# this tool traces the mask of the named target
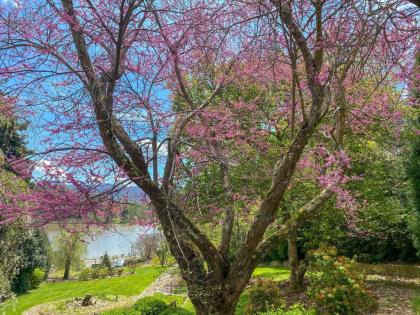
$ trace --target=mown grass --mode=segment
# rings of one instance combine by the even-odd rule
[[[377,275],[393,277],[399,277],[409,279],[415,279],[420,278],[420,266],[416,265],[402,264],[378,264],[358,263],[358,267],[364,272],[368,274],[372,274]]]
[[[149,266],[137,268],[136,274],[113,278],[99,279],[87,281],[73,281],[54,283],[43,283],[39,289],[33,290],[26,294],[19,296],[13,305],[9,304],[2,308],[0,304],[0,314],[11,315],[23,314],[22,312],[36,305],[51,302],[74,298],[88,294],[92,294],[96,296],[105,295],[115,295],[130,296],[137,295],[155,280],[165,269],[160,267]],[[254,272],[252,277],[259,277],[266,278],[281,282],[288,279],[290,272],[288,268],[282,267],[268,267],[260,266]],[[178,306],[193,311],[193,307],[188,298],[184,295],[174,295],[170,296],[158,296],[169,303],[176,300]],[[412,299],[412,306],[414,313],[420,315],[420,288],[414,284],[409,284],[415,290],[415,294]],[[395,275],[395,268],[388,269],[378,265],[370,266],[366,264],[364,270],[389,275]],[[243,314],[249,299],[247,290],[244,291],[239,300],[235,314]],[[388,281],[380,280],[381,285],[386,285]],[[401,276],[403,272],[401,270],[398,276]],[[378,272],[380,268],[382,272]]]
[[[112,278],[98,279],[86,281],[72,281],[53,283],[43,283],[38,289],[32,290],[25,294],[18,296],[16,300],[10,303],[0,306],[0,314],[9,315],[17,315],[30,308],[36,305],[66,299],[84,296],[90,294],[97,296],[100,295],[116,295],[131,296],[139,294],[157,278],[166,268],[154,266],[149,266],[145,267],[138,267],[135,274]]]
[[[281,281],[287,280],[290,274],[290,272],[289,268],[283,267],[257,267],[253,273],[253,277],[269,278],[271,280],[280,282]]]
[[[290,272],[288,268],[282,267],[257,267],[253,274],[253,277],[258,277],[270,279],[276,281],[283,281],[288,279]],[[157,293],[153,296],[156,298],[162,300],[169,304],[174,301],[176,301],[176,305],[187,310],[194,312],[194,308],[191,302],[186,295],[170,295],[170,296]],[[240,315],[244,314],[247,305],[249,300],[249,295],[246,289],[241,296],[238,303],[235,314]]]
[[[253,274],[253,277],[257,277],[264,278],[279,282],[284,281],[288,279],[290,274],[290,270],[285,267],[257,267]],[[241,315],[245,313],[245,310],[249,300],[249,294],[246,289],[241,295],[236,308],[235,313],[237,315]]]
[[[417,288],[415,291],[414,298],[413,296],[411,303],[412,301],[412,306],[414,314],[419,315],[420,315],[420,288]]]

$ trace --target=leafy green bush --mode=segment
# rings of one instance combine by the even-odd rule
[[[92,269],[92,273],[91,275],[92,279],[96,279],[100,277],[99,273],[100,269],[101,268],[94,268]]]
[[[144,258],[129,258],[125,259],[125,260],[123,265],[126,266],[134,265],[142,263],[146,261]]]
[[[45,278],[45,276],[46,272],[42,269],[37,267],[33,270],[31,275],[30,276],[30,284],[31,288],[38,288],[41,283]]]
[[[143,298],[139,300],[134,304],[132,308],[121,308],[115,309],[101,313],[101,315],[158,315],[193,315],[193,313],[189,311],[179,307],[168,305],[165,301],[165,296],[157,294],[158,295]],[[177,297],[173,300],[168,298],[168,302],[178,301]]]
[[[98,274],[100,278],[104,278],[108,276],[110,274],[108,269],[106,268],[101,268],[98,270]]]
[[[93,278],[93,270],[90,268],[86,268],[82,270],[79,274],[79,280],[88,280],[92,278]]]
[[[16,293],[22,293],[26,292],[31,289],[31,284],[30,279],[32,271],[28,269],[25,269],[20,271],[19,275],[14,279],[13,280],[13,284],[12,291]]]
[[[117,270],[116,268],[116,273],[118,276],[119,277],[123,274],[124,270],[123,268],[118,268]]]
[[[312,272],[309,273],[310,285],[308,291],[308,295],[315,303],[320,314],[343,314],[347,315],[358,314],[370,314],[376,307],[376,301],[365,286],[365,275],[358,269],[355,261],[342,256],[336,256],[336,251],[334,248],[312,251],[313,262],[311,266]]]
[[[165,310],[169,307],[165,302],[161,300],[154,297],[146,297],[139,300],[135,303],[133,307],[139,314],[146,315],[159,315]]]
[[[288,247],[287,240],[282,240],[264,256],[263,261],[267,262],[274,261],[284,261],[288,259]]]
[[[105,252],[105,253],[101,258],[101,264],[103,268],[107,268],[109,270],[113,269],[112,268],[112,263],[110,258],[107,252]]]
[[[7,278],[1,270],[0,273],[0,303],[12,297],[12,295],[13,295],[11,290],[10,283]]]
[[[101,315],[139,315],[138,311],[132,308],[116,308],[118,309],[113,309],[108,311],[102,312]]]
[[[193,315],[193,313],[192,312],[182,308],[176,307],[171,307],[169,306],[158,315]]]
[[[282,306],[282,308],[270,310],[265,312],[261,312],[257,314],[261,315],[315,315],[316,313],[314,309],[305,309],[303,305],[299,304],[296,304],[292,306],[291,305],[290,309],[286,310]]]
[[[249,302],[246,310],[246,314],[254,314],[283,306],[284,303],[281,297],[281,292],[276,282],[269,280],[258,278],[260,279],[256,279],[256,283],[252,286],[249,292]]]

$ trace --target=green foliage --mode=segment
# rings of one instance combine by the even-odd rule
[[[164,311],[159,314],[162,315],[192,315],[194,314],[190,311],[182,308],[177,307],[169,306]]]
[[[236,223],[233,228],[231,242],[228,255],[229,260],[232,262],[235,257],[241,245],[245,239],[246,237],[246,231],[247,233],[246,225],[238,218]]]
[[[126,266],[130,266],[138,264],[145,262],[145,260],[142,256],[142,258],[132,258],[130,257],[124,260],[124,264],[122,265]]]
[[[413,218],[412,227],[413,235],[415,246],[417,250],[417,254],[420,258],[420,136],[415,132],[419,132],[420,128],[420,111],[418,108],[417,111],[416,116],[413,120],[413,126],[415,136],[411,141],[411,148],[410,152],[408,156],[407,167],[407,173],[411,182],[416,213]]]
[[[279,282],[288,279],[289,275],[290,275],[290,271],[288,268],[284,267],[266,267],[260,266],[255,269],[252,276],[256,278],[261,278],[268,279]]]
[[[414,296],[413,296],[411,301],[414,314],[420,314],[420,288],[417,288],[415,291]]]
[[[0,303],[12,297],[12,293],[10,285],[10,281],[6,276],[4,272],[0,272]]]
[[[26,148],[26,142],[25,138],[22,134],[28,127],[28,122],[20,122],[14,117],[0,115],[0,150],[5,156],[12,157],[21,157],[26,155],[31,152]],[[1,95],[0,96],[0,109],[5,105]],[[12,170],[11,169],[6,166],[7,170]]]
[[[365,286],[363,273],[358,269],[355,261],[342,256],[336,256],[336,250],[332,248],[312,252],[313,262],[311,266],[312,271],[309,275],[310,281],[308,292],[309,297],[314,301],[320,314],[341,314],[346,315],[371,313],[377,306],[375,300],[369,291]]]
[[[26,310],[38,304],[71,299],[78,297],[82,297],[89,294],[93,294],[96,296],[106,295],[133,296],[138,294],[151,284],[166,268],[147,266],[145,267],[139,267],[135,275],[127,275],[120,278],[116,277],[103,279],[96,279],[88,281],[79,281],[49,282],[45,283],[37,289],[31,291],[26,294],[17,296],[15,309],[12,304],[4,309],[7,315],[20,315]]]
[[[85,281],[91,279],[89,278],[93,278],[93,270],[90,268],[86,268],[82,270],[79,274],[79,280],[81,280]]]
[[[316,311],[313,309],[305,309],[303,305],[299,304],[295,304],[286,310],[285,308],[281,308],[258,313],[258,315],[315,315]]]
[[[101,315],[139,315],[139,312],[133,308],[116,308],[118,309],[109,310],[101,313]]]
[[[101,264],[103,267],[108,269],[109,270],[113,269],[112,268],[112,263],[110,258],[107,252],[105,252],[105,253],[101,258]]]
[[[159,244],[156,250],[155,256],[157,257],[159,262],[162,267],[169,263],[169,264],[174,262],[174,260],[170,253],[169,246],[169,245],[166,240],[162,237],[160,238]]]
[[[277,283],[271,280],[257,278],[255,283],[249,291],[249,300],[248,305],[246,310],[246,314],[254,314],[283,306],[284,302],[281,297],[281,292],[279,288]]]
[[[335,246],[339,254],[349,257],[357,256],[358,261],[372,262],[395,261],[413,262],[417,259],[412,238],[416,229],[412,228],[412,221],[413,205],[410,199],[411,191],[405,171],[403,148],[400,152],[394,149],[395,143],[389,143],[386,136],[381,142],[372,135],[373,140],[368,141],[356,136],[348,135],[346,139],[347,143],[346,150],[351,157],[353,166],[348,175],[361,177],[362,179],[347,183],[346,187],[358,200],[357,218],[353,218],[353,222],[357,227],[357,232],[348,225],[349,216],[343,211],[335,208],[334,198],[325,204],[315,220],[307,223],[298,233],[298,248],[301,253],[305,251],[323,246]],[[308,183],[295,185],[293,195],[304,196],[313,190]],[[299,205],[299,200],[294,201],[289,199],[285,200],[295,208]]]
[[[86,253],[87,249],[86,243],[81,240],[81,234],[75,233],[67,233],[63,231],[60,234],[53,242],[52,260],[56,268],[63,270],[66,268],[66,263],[70,260],[70,268],[73,270],[80,270],[84,267],[84,263],[82,259]]]
[[[98,276],[101,278],[105,278],[110,275],[109,270],[110,269],[105,268],[101,268],[99,269],[98,270]]]
[[[100,268],[93,268],[92,271],[91,275],[92,279],[98,279],[100,277],[99,272]]]
[[[154,301],[148,303],[148,305],[141,309],[136,308],[135,306],[131,308],[123,308],[115,309],[103,312],[101,315],[193,315],[193,312],[177,307],[168,305],[164,302],[158,299],[151,297],[149,299]]]
[[[12,281],[12,290],[16,293],[23,293],[38,286],[42,280],[45,280],[48,274],[50,267],[50,245],[46,233],[40,230],[29,230],[29,232],[26,236],[22,238],[14,249],[17,252],[22,256],[21,263],[21,267],[19,271]],[[42,271],[42,276],[39,280],[41,273]]]
[[[32,271],[30,278],[31,289],[32,288],[38,288],[41,283],[45,278],[46,272],[42,269],[38,267]]]
[[[33,260],[35,248],[27,246],[33,239],[33,230],[29,229],[25,227],[26,222],[23,218],[10,224],[0,225],[0,302],[4,301],[12,296],[12,290],[23,292],[28,289],[30,286],[28,277],[37,265]],[[29,153],[25,145],[25,140],[21,133],[27,128],[27,123],[20,123],[13,117],[0,115],[0,180],[2,189],[0,196],[2,203],[7,204],[8,198],[3,192],[18,194],[28,189],[28,184],[14,173],[13,169],[8,163],[7,158],[16,157],[21,157]],[[7,105],[2,95],[0,95],[0,109]],[[18,279],[24,279],[25,285],[21,287],[18,286]]]
[[[22,267],[23,254],[15,249],[24,238],[28,237],[28,233],[23,229],[21,225],[15,223],[15,224],[0,226],[0,302],[4,301],[12,296],[11,282],[19,272]]]
[[[133,308],[141,314],[144,315],[158,315],[162,313],[168,306],[165,302],[161,300],[154,297],[146,297],[139,300],[134,304]]]
[[[13,280],[12,284],[12,288],[13,292],[20,294],[26,292],[31,289],[30,276],[31,278],[31,270],[26,269],[22,269],[19,273]]]
[[[42,268],[45,272],[45,277],[48,273],[50,268],[50,246],[48,238],[44,232],[38,229],[27,228],[27,220],[22,218],[10,224],[0,225],[0,279],[2,279],[0,286],[0,302],[12,296],[12,291],[16,293],[21,293],[25,292],[31,288],[30,278],[35,268]],[[28,189],[28,184],[23,180],[12,173],[0,168],[0,181],[4,192],[19,194]],[[4,203],[7,203],[7,197],[0,191],[0,197]],[[0,149],[0,156],[2,154]]]
[[[139,315],[193,315],[193,313],[187,310],[172,305],[165,302],[165,298],[157,294],[158,295],[143,298],[139,300],[130,308],[121,308],[108,311],[101,313],[101,315],[130,315],[134,314]]]
[[[16,293],[23,293],[28,291],[32,289],[38,288],[42,281],[45,280],[46,272],[42,269],[38,267],[33,269],[31,268],[26,268],[20,271],[17,277],[13,281],[13,291]]]
[[[277,245],[268,252],[265,256],[263,260],[266,261],[284,261],[288,259],[288,249],[287,240],[280,240]]]
[[[349,185],[352,190],[356,191],[361,201],[358,213],[357,223],[359,231],[363,231],[362,235],[351,233],[341,236],[337,245],[339,253],[351,257],[356,254],[359,260],[371,262],[380,261],[412,261],[416,260],[410,228],[410,218],[413,208],[409,183],[405,171],[403,154],[396,152],[393,148],[394,144],[387,144],[386,141],[378,141],[353,142],[352,147],[354,159],[353,171],[355,175],[362,176],[363,180],[354,182]]]
[[[138,204],[134,203],[136,204],[130,204],[125,207],[121,212],[121,222],[132,222],[135,220],[144,219],[142,218],[147,218],[147,209],[148,209],[147,205],[143,204]]]

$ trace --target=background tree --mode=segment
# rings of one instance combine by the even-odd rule
[[[41,230],[31,226],[31,218],[23,216],[17,220],[0,225],[0,301],[9,298],[12,292],[22,293],[34,287],[38,283],[33,283],[33,275],[37,267],[43,270],[46,278],[50,268],[50,245],[46,234]],[[28,182],[31,171],[30,163],[16,160],[28,154],[24,137],[21,133],[26,130],[27,124],[19,122],[12,101],[1,95],[0,100],[0,195],[2,207],[6,205],[13,205],[16,197],[23,192],[31,191]],[[2,212],[0,213],[1,220]]]
[[[27,237],[21,237],[18,245],[13,249],[18,251],[22,258],[22,263],[21,268],[13,280],[12,286],[12,290],[17,293],[21,293],[26,292],[30,289],[37,287],[39,285],[38,280],[33,281],[33,276],[37,269],[44,271],[44,277],[39,280],[44,280],[47,278],[51,265],[51,247],[47,235],[44,231],[37,229],[30,230]]]
[[[159,240],[157,234],[152,234],[146,233],[141,235],[140,235],[137,240],[135,246],[144,258],[145,260],[150,261],[154,255],[155,255],[159,245]]]
[[[112,268],[112,263],[110,258],[107,252],[105,252],[103,256],[101,258],[101,264],[103,267],[108,269],[109,270],[113,269]]]
[[[413,111],[411,128],[410,132],[411,136],[410,138],[411,148],[409,155],[408,154],[407,173],[411,180],[413,191],[414,202],[417,213],[414,218],[413,229],[415,235],[414,238],[419,257],[420,257],[420,141],[419,137],[420,131],[420,81],[419,77],[420,71],[420,51],[417,51],[415,69],[412,82],[412,99]]]
[[[53,245],[52,260],[54,267],[60,270],[64,270],[63,276],[63,280],[68,280],[70,276],[70,270],[79,270],[84,267],[84,263],[83,258],[86,254],[87,250],[86,244],[82,241],[82,234],[78,233],[69,233],[65,231],[61,230],[59,236],[53,241]]]
[[[160,264],[162,267],[166,265],[168,263],[168,259],[171,257],[168,243],[166,241],[162,235],[159,236],[159,241],[158,246],[156,250],[156,255],[158,259]]]

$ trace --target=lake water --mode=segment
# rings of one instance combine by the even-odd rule
[[[89,235],[85,235],[84,239],[87,243],[87,252],[86,259],[97,258],[101,256],[106,252],[111,256],[115,256],[126,255],[131,253],[132,246],[136,241],[140,235],[145,233],[145,229],[137,226],[123,225],[117,225],[106,230],[97,230]],[[52,225],[47,227],[46,231],[50,240],[51,241],[59,235],[59,230],[57,226]]]

